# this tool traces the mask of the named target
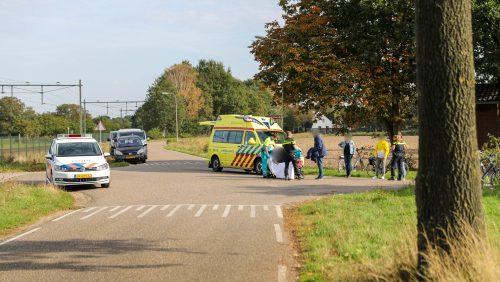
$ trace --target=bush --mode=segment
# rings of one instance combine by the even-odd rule
[[[152,139],[159,139],[163,138],[163,136],[162,131],[158,128],[155,128],[151,129],[148,133],[148,137],[150,137]]]

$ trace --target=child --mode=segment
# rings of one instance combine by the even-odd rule
[[[301,149],[297,147],[294,151],[296,160],[297,160],[297,166],[298,170],[296,174],[300,176],[302,177],[300,178],[304,178],[302,171],[303,163],[303,156],[302,151]]]

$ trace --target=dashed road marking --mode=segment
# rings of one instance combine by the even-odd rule
[[[87,213],[97,208],[98,207],[91,207],[89,208],[82,212]]]
[[[251,218],[255,218],[256,216],[256,207],[255,205],[251,205],[251,209],[250,216]]]
[[[154,205],[152,206],[145,211],[136,217],[141,218],[145,216],[150,212],[156,208],[157,206],[158,205]]]
[[[286,280],[286,275],[287,267],[282,265],[279,265],[278,268],[278,274],[277,281],[280,282],[285,282]]]
[[[188,210],[192,210],[195,206],[194,204],[190,204],[188,207]]]
[[[222,216],[224,218],[228,216],[231,208],[231,205],[226,205],[226,207]]]
[[[142,210],[145,206],[146,205],[142,205],[138,207],[137,206],[136,211],[138,211]]]
[[[283,236],[280,225],[278,224],[274,224],[274,227],[276,235],[276,241],[279,243],[283,243]]]
[[[108,208],[109,207],[103,207],[99,209],[98,209],[95,211],[79,219],[83,220],[87,219],[104,210]]]
[[[115,218],[125,212],[132,208],[134,206],[128,206],[126,207],[120,211],[109,217],[110,219]]]
[[[0,245],[3,245],[13,241],[30,234],[35,232],[41,229],[41,227],[37,227],[39,228],[36,228],[21,234],[4,241],[0,243]]]
[[[282,206],[276,205],[276,209],[277,217],[279,218],[283,218],[283,215],[281,207]]]
[[[160,210],[162,211],[166,210],[171,206],[169,205],[164,205]]]
[[[264,205],[263,208],[266,212],[267,211],[269,210],[269,206],[268,205]]]
[[[195,217],[200,217],[207,206],[208,205],[202,205],[195,215]]]
[[[167,217],[169,217],[173,216],[175,212],[179,209],[180,209],[181,205],[177,205],[174,209],[170,211],[171,212],[167,214]]]
[[[57,218],[52,220],[54,222],[58,221],[66,217],[82,210],[83,209],[80,209],[67,213],[66,214],[61,216]]]
[[[109,211],[112,212],[118,210],[120,207],[121,209],[121,206],[117,206],[113,208]]]
[[[239,205],[238,207],[238,211],[242,211],[244,207],[243,205]]]
[[[219,206],[220,205],[214,205],[212,209],[214,210],[218,210]]]

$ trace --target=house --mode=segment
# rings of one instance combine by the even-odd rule
[[[488,133],[498,137],[500,136],[500,93],[499,95],[500,84],[476,84],[476,110],[477,132],[478,144],[481,149],[484,143],[488,141]]]
[[[317,130],[324,133],[332,133],[333,131],[334,126],[332,121],[330,119],[323,115],[319,116],[321,117],[316,118],[316,119],[312,126],[312,129]]]

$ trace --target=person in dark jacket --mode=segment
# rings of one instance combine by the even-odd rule
[[[321,137],[319,131],[313,131],[314,141],[314,145],[313,149],[315,154],[317,154],[316,160],[317,166],[318,164],[319,173],[318,177],[315,179],[320,180],[322,180],[324,176],[323,173],[323,159],[327,154],[327,150]]]
[[[283,144],[283,147],[285,151],[285,170],[284,172],[285,176],[285,180],[290,180],[290,178],[288,174],[289,172],[289,164],[292,163],[294,170],[295,178],[300,180],[302,177],[298,168],[297,164],[297,160],[295,154],[295,150],[298,148],[293,138],[293,135],[291,131],[287,131],[287,136]]]
[[[395,169],[397,166],[398,172],[398,179],[400,182],[404,178],[406,173],[405,170],[404,164],[405,158],[405,154],[408,148],[407,144],[403,141],[401,133],[393,137],[394,141],[392,145],[392,149],[391,172],[391,178],[388,180],[395,180]]]

